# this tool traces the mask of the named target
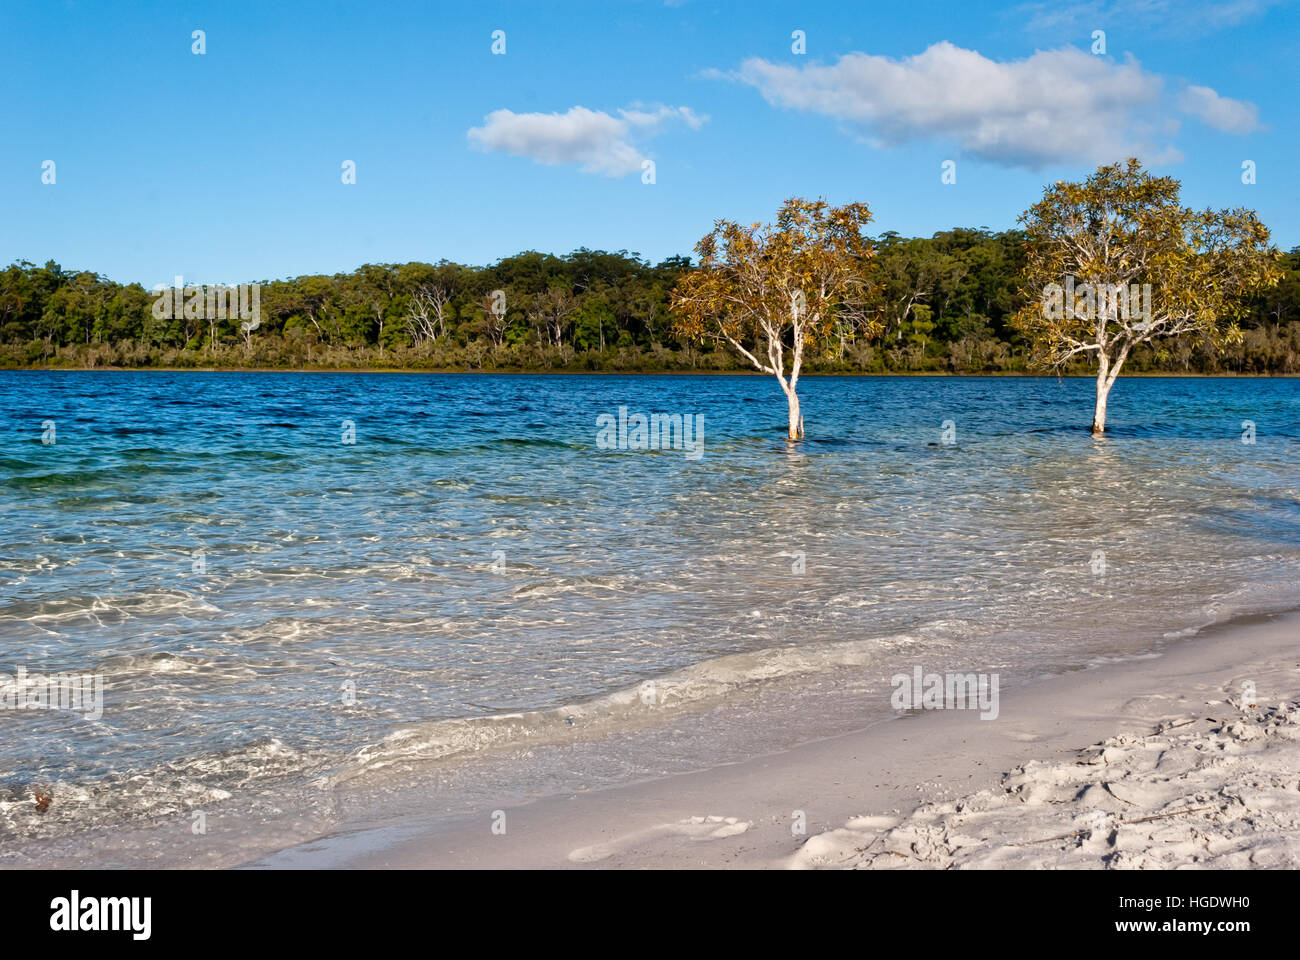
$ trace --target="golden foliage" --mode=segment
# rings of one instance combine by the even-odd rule
[[[872,292],[868,278],[874,250],[863,230],[872,218],[866,203],[854,203],[832,208],[823,200],[789,199],[781,206],[774,224],[746,226],[723,219],[694,247],[700,265],[680,278],[672,296],[675,335],[698,342],[708,339],[728,344],[763,372],[786,374],[786,352],[790,353],[792,377],[796,377],[806,347],[825,343],[834,335],[877,337],[882,327],[869,302]]]
[[[1027,232],[1027,263],[1020,282],[1024,306],[1011,321],[1029,340],[1034,362],[1059,368],[1078,355],[1093,355],[1122,364],[1133,345],[1163,338],[1188,336],[1194,343],[1216,345],[1240,339],[1239,321],[1248,308],[1247,298],[1278,282],[1277,251],[1269,246],[1269,232],[1251,209],[1194,211],[1181,205],[1178,180],[1149,175],[1135,158],[1123,163],[1103,166],[1081,183],[1059,182],[1046,188],[1043,197],[1020,218]],[[1149,316],[1123,317],[1111,302],[1106,309],[1058,314],[1045,308],[1047,287],[1065,283],[1068,276],[1081,284],[1129,287],[1150,285]]]

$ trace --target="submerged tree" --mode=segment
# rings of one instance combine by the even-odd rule
[[[788,400],[788,437],[793,440],[804,435],[796,386],[807,351],[842,334],[846,326],[861,335],[876,336],[880,328],[868,306],[870,293],[867,275],[874,248],[862,229],[872,220],[867,205],[858,202],[831,208],[826,202],[793,198],[782,204],[775,224],[742,226],[729,220],[716,220],[714,229],[695,246],[701,265],[680,277],[672,296],[675,334],[691,341],[709,340],[727,345],[761,372],[775,376]]]
[[[1045,190],[1043,198],[1019,219],[1026,225],[1027,261],[1020,281],[1025,304],[1012,321],[1029,339],[1035,363],[1061,370],[1078,356],[1097,358],[1096,400],[1091,433],[1101,435],[1105,430],[1108,394],[1135,346],[1159,339],[1182,338],[1213,347],[1241,340],[1239,321],[1249,310],[1247,298],[1278,282],[1277,253],[1269,245],[1269,232],[1252,210],[1195,211],[1180,204],[1178,180],[1148,175],[1135,158],[1125,163],[1103,166],[1081,183],[1058,182]]]

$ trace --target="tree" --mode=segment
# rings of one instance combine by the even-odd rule
[[[506,318],[506,311],[504,291],[497,290],[483,296],[478,303],[478,308],[481,314],[481,329],[491,340],[494,347],[498,348],[502,345],[508,325]]]
[[[450,312],[451,290],[440,283],[421,285],[413,293],[406,318],[407,328],[415,344],[435,341],[446,333],[446,320]]]
[[[1246,311],[1248,297],[1277,282],[1276,251],[1269,247],[1269,232],[1250,209],[1194,211],[1181,205],[1178,180],[1148,175],[1135,158],[1125,163],[1103,166],[1081,183],[1059,182],[1045,189],[1043,198],[1019,219],[1026,225],[1027,259],[1020,282],[1025,305],[1016,315],[1013,323],[1029,338],[1034,362],[1062,371],[1075,357],[1096,358],[1097,370],[1093,436],[1104,434],[1109,393],[1135,345],[1184,336],[1214,347],[1241,340],[1239,321]]]
[[[586,297],[574,314],[573,329],[574,346],[578,349],[602,352],[605,348],[605,329],[616,325],[614,314],[609,303],[601,296],[594,295]]]
[[[890,230],[881,236],[876,255],[877,275],[880,280],[879,296],[884,310],[885,334],[893,333],[897,341],[902,339],[903,327],[920,301],[929,299],[933,292],[939,270],[939,259],[933,248],[932,241],[920,238],[904,240]]]
[[[531,298],[527,316],[537,331],[541,342],[558,348],[562,346],[564,335],[572,323],[570,318],[577,306],[577,302],[566,285],[559,283],[552,283],[545,292],[536,294]]]
[[[351,282],[345,286],[345,292],[350,295],[354,304],[371,315],[376,328],[376,341],[382,354],[385,347],[386,310],[393,297],[395,289],[395,282],[390,266],[367,264],[358,268],[352,275]]]
[[[685,339],[726,344],[761,372],[776,376],[788,402],[788,437],[793,441],[805,435],[796,387],[807,349],[825,344],[842,321],[858,332],[874,337],[881,327],[867,306],[870,293],[867,272],[874,248],[862,229],[872,220],[867,205],[858,202],[831,208],[826,202],[792,198],[781,205],[775,225],[742,225],[728,220],[716,220],[714,229],[695,246],[700,266],[682,275],[671,297],[675,332]]]
[[[317,275],[298,277],[293,283],[299,308],[315,329],[318,337],[324,339],[327,344],[333,344],[336,338],[341,337],[341,324],[336,306],[339,295],[338,285],[328,277]]]

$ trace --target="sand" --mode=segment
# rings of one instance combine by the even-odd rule
[[[547,798],[507,810],[373,827],[360,824],[250,864],[275,867],[670,868],[1173,868],[1300,867],[1300,615],[1225,624],[1169,646],[1161,655],[1116,662],[1002,690],[999,718],[987,721],[970,711],[930,710],[743,763],[614,788]]]
[[[1236,699],[1205,704],[1217,717],[1192,716],[1159,723],[1151,736],[1117,735],[1060,759],[1030,761],[1005,774],[997,786],[944,803],[926,803],[905,818],[870,816],[853,819],[842,828],[814,836],[790,859],[790,866],[868,869],[1045,869],[1294,868],[1300,865],[1300,699],[1270,707]]]

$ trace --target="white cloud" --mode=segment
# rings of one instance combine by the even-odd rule
[[[470,143],[481,150],[527,157],[546,165],[578,164],[583,172],[615,177],[641,171],[645,156],[630,142],[633,135],[652,136],[667,123],[680,121],[691,129],[698,129],[707,119],[688,108],[636,103],[618,111],[619,116],[575,105],[564,113],[515,113],[507,109],[496,110],[486,116],[483,126],[471,128],[466,135]]]
[[[670,107],[662,105],[645,105],[637,103],[628,108],[618,110],[620,114],[631,124],[644,127],[656,127],[670,119],[680,119],[692,129],[699,129],[708,118],[696,114],[688,107]]]
[[[914,56],[898,60],[856,52],[845,55],[832,65],[810,64],[799,67],[751,58],[729,77],[755,87],[772,105],[821,114],[839,120],[871,144],[886,147],[921,141],[953,142],[965,154],[998,164],[1036,168],[1059,162],[1108,162],[1134,155],[1153,163],[1182,159],[1170,139],[1179,127],[1164,93],[1164,78],[1146,71],[1132,58],[1122,63],[1069,47],[1037,52],[1023,60],[1000,62],[943,41]],[[1207,119],[1211,112],[1220,123],[1233,122],[1233,132],[1245,132],[1244,115],[1254,116],[1252,105],[1219,97],[1207,88],[1190,88],[1205,91],[1216,99],[1208,105],[1204,94],[1193,94],[1183,108]]]
[[[1246,134],[1258,129],[1258,109],[1254,104],[1221,96],[1210,88],[1199,86],[1189,86],[1180,97],[1180,107],[1184,112],[1198,117],[1209,126],[1221,131],[1239,134]]]

